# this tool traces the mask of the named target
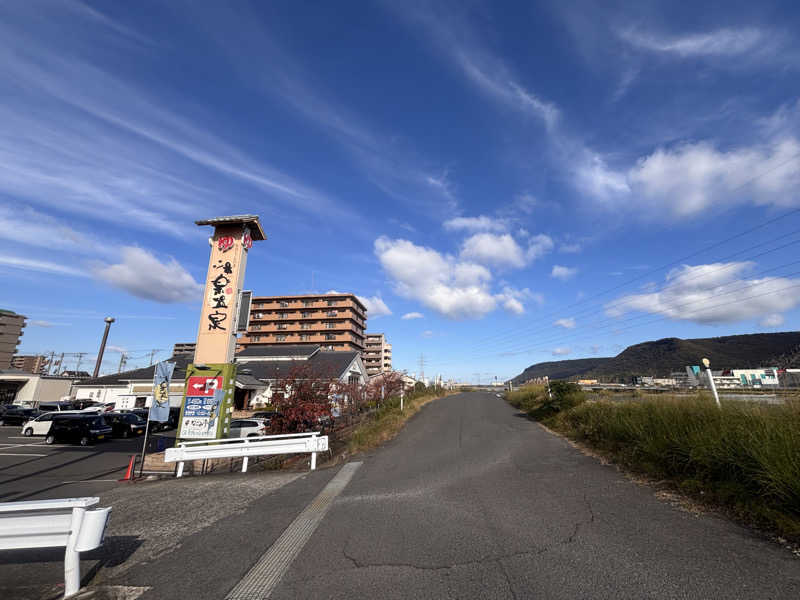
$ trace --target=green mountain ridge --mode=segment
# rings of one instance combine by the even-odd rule
[[[664,377],[675,371],[683,371],[686,365],[699,365],[703,357],[710,359],[713,369],[751,368],[775,366],[784,368],[800,366],[800,332],[779,332],[690,339],[666,338],[636,344],[628,347],[616,356],[543,362],[531,365],[511,381],[517,385],[534,378],[546,376],[552,379],[589,378],[602,378],[607,381],[613,380],[626,381],[635,375]]]

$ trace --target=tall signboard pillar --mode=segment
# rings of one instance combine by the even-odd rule
[[[197,226],[214,226],[214,234],[209,240],[211,249],[195,351],[194,362],[187,367],[185,388],[177,439],[218,439],[228,434],[233,406],[236,372],[234,356],[239,321],[246,322],[249,305],[241,301],[248,253],[254,241],[267,239],[256,215],[241,215],[196,221]]]

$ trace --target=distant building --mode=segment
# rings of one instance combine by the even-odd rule
[[[172,355],[175,356],[188,356],[193,359],[196,347],[196,343],[192,342],[193,343],[174,343]]]
[[[25,316],[14,313],[13,311],[0,309],[0,370],[6,370],[11,368],[12,358],[16,353],[25,325]]]
[[[15,355],[11,361],[11,367],[28,373],[43,374],[47,368],[49,364],[48,358],[43,355]]]
[[[70,395],[73,382],[70,378],[27,373],[15,369],[7,371],[0,372],[0,404],[17,404],[29,407],[36,407],[42,402],[56,402]]]
[[[363,303],[353,294],[320,294],[315,295],[256,297],[252,298],[250,318],[246,334],[239,339],[239,347],[244,349],[252,347],[283,344],[290,345],[318,345],[330,350],[363,352],[365,348],[365,335],[367,310]]]
[[[747,387],[777,387],[779,383],[777,366],[768,368],[750,369],[731,369],[731,375],[739,380],[740,385]]]
[[[384,333],[367,333],[365,350],[363,351],[362,356],[367,372],[370,376],[385,372],[392,372],[392,346],[387,341]]]

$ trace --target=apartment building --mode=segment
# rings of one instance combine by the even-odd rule
[[[184,343],[176,343],[173,345],[172,356],[187,356],[193,359],[195,351],[196,346],[196,342],[186,342]]]
[[[0,309],[0,370],[6,370],[11,368],[12,357],[14,356],[25,326],[25,316],[14,313],[13,311]]]
[[[364,352],[365,346],[365,336],[367,309],[354,294],[324,294],[295,296],[253,297],[247,332],[239,340],[239,348],[246,348],[258,345],[291,344],[313,344],[331,350]]]
[[[11,362],[11,368],[18,369],[26,373],[39,374],[43,374],[47,368],[49,361],[47,357],[43,355],[14,355]]]
[[[384,333],[366,333],[366,346],[362,356],[365,367],[369,376],[385,372],[392,371],[392,347],[387,341]]]

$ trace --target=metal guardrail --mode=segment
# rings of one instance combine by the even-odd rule
[[[247,471],[249,457],[254,456],[305,453],[311,453],[311,470],[316,469],[316,453],[328,451],[328,436],[320,436],[319,431],[309,433],[274,435],[245,438],[236,438],[182,442],[177,447],[166,449],[164,462],[178,462],[176,477],[182,477],[185,462],[195,460],[243,457],[242,472]]]
[[[86,509],[100,502],[98,497],[85,497],[83,498],[10,502],[0,503],[0,550],[41,548],[66,546],[65,557],[65,599],[77,594],[80,588],[80,553],[98,548],[102,543],[111,507],[90,510]]]

